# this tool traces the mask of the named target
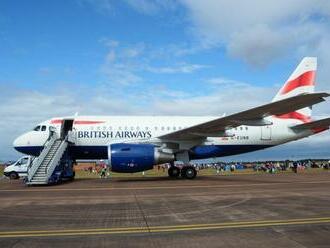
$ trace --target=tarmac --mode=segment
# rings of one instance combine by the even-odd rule
[[[26,187],[21,180],[10,181],[5,179],[0,180],[0,247],[254,247],[330,247],[330,172],[325,172],[294,174],[290,173],[273,175],[269,174],[216,176],[201,176],[193,180],[176,180],[165,178],[142,178],[82,179],[59,185],[43,187]]]

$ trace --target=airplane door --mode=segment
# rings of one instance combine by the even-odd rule
[[[62,123],[61,130],[61,139],[64,139],[70,130],[71,132],[72,130],[74,120],[72,119],[64,119]]]
[[[271,140],[271,126],[269,125],[265,125],[267,126],[262,126],[261,129],[261,140]]]

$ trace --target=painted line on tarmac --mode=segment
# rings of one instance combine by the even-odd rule
[[[289,185],[296,184],[329,184],[330,180],[324,180],[322,181],[309,181],[287,182],[278,182],[262,183],[240,184],[215,185],[188,185],[166,186],[161,186],[139,187],[104,187],[82,188],[48,188],[50,187],[39,189],[41,188],[9,189],[1,189],[0,192],[40,192],[59,191],[57,192],[66,191],[89,191],[112,190],[144,190],[173,189],[177,189],[208,188],[225,188],[242,187],[265,186]]]
[[[283,220],[273,220],[251,221],[232,222],[222,223],[198,224],[182,225],[160,226],[138,227],[129,227],[107,228],[86,229],[52,230],[36,230],[0,232],[0,239],[4,238],[41,237],[73,236],[99,235],[103,235],[147,233],[177,232],[204,230],[219,230],[224,229],[247,228],[260,228],[264,227],[287,226],[299,225],[322,224],[326,224],[330,223],[330,217],[319,217],[317,218],[291,219]]]

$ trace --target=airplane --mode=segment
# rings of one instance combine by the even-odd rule
[[[330,123],[330,118],[319,120],[312,120],[312,106],[324,101],[330,94],[323,92],[314,92],[317,63],[317,57],[304,57],[300,63],[270,103],[240,112],[225,116],[190,117],[186,116],[78,116],[56,117],[37,124],[32,130],[18,137],[13,143],[14,148],[22,153],[34,156],[38,156],[43,149],[43,145],[49,137],[51,131],[63,138],[70,132],[74,133],[75,142],[68,147],[71,159],[107,160],[111,171],[129,173],[151,170],[155,165],[166,163],[170,164],[167,174],[174,179],[180,177],[190,179],[196,178],[197,170],[189,164],[191,160],[221,157],[245,153],[272,147],[319,133],[329,129]],[[183,166],[178,166],[178,161],[183,162]]]

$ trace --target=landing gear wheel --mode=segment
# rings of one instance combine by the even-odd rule
[[[19,177],[17,173],[16,172],[12,172],[9,174],[9,178],[12,180],[18,179]]]
[[[168,173],[169,177],[174,178],[178,178],[180,174],[180,169],[176,167],[171,167],[168,169]]]
[[[187,166],[189,167],[185,167],[182,171],[184,171],[184,173],[181,173],[182,177],[188,179],[193,179],[197,176],[197,172],[195,168],[191,166]]]

